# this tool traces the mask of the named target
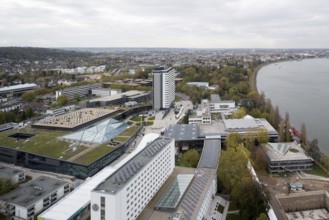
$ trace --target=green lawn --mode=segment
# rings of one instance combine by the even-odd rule
[[[129,120],[136,122],[141,122],[142,118],[139,116],[135,116],[133,117]]]
[[[149,126],[153,125],[154,121],[146,121],[145,123],[144,121],[144,126]]]
[[[129,137],[123,136],[125,137],[119,136],[118,136],[114,138],[114,141],[120,142],[124,143],[129,140]]]
[[[51,157],[56,158],[63,156],[63,159],[68,158],[85,149],[80,148],[76,151],[71,153],[63,154],[65,150],[69,149],[70,143],[58,139],[58,137],[63,135],[67,133],[62,131],[52,131],[39,129],[25,128],[19,130],[15,129],[0,133],[0,144],[5,147],[18,149],[24,151],[42,155]],[[8,137],[10,135],[18,132],[23,133],[32,134],[36,135],[28,139],[20,139],[18,140],[14,138]]]
[[[150,116],[152,117],[149,117],[145,120],[151,121],[155,120],[155,116]]]
[[[131,126],[131,127],[120,133],[118,136],[127,136],[131,137],[139,128],[139,126]]]
[[[94,161],[107,154],[113,150],[115,149],[106,145],[108,144],[105,144],[95,148],[87,153],[79,157],[72,162],[84,164],[87,164],[85,165],[89,164]]]
[[[315,163],[312,170],[303,171],[306,172],[304,173],[315,175],[324,177],[329,178],[329,175],[320,167],[316,164]]]

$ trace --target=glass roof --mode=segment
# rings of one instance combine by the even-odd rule
[[[68,135],[62,136],[63,139],[66,140],[76,141],[88,143],[93,144],[101,144],[109,141],[126,129],[129,127],[128,124],[121,122],[111,118],[103,121],[88,128]]]
[[[171,212],[174,211],[179,202],[189,185],[192,180],[194,175],[192,174],[180,174],[175,177],[175,178],[170,186],[166,192],[161,198],[157,204],[155,208],[158,210],[163,211],[167,211]]]

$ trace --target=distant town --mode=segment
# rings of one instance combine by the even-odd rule
[[[265,65],[282,61],[321,58],[329,58],[329,49],[216,49],[122,48],[56,48],[2,47],[0,54],[0,219],[53,220],[85,219],[98,220],[126,219],[153,220],[222,220],[329,219],[329,160],[328,156],[320,151],[316,140],[307,139],[306,126],[297,129],[289,122],[289,114],[281,115],[278,108],[264,94],[257,91],[256,78],[258,70]]]

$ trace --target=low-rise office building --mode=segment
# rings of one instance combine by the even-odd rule
[[[91,196],[91,219],[94,220],[102,219],[106,220],[113,219],[125,219],[127,220],[136,219],[141,212],[173,171],[175,164],[174,140],[166,138],[159,138],[148,145],[134,157],[126,163],[93,190]]]
[[[223,101],[220,99],[219,95],[213,94],[212,93],[210,101],[207,99],[203,99],[196,110],[195,110],[193,114],[189,116],[189,124],[211,124],[212,122],[212,114],[220,114],[229,115],[236,111],[237,109],[235,105],[235,101],[231,100]]]
[[[0,97],[10,97],[19,96],[24,92],[36,89],[38,86],[34,83],[25,83],[27,84],[22,84],[11,86],[4,87],[0,88]]]
[[[312,169],[313,165],[313,159],[305,154],[305,152],[300,146],[300,145],[295,142],[289,143],[267,143],[262,145],[263,149],[267,156],[268,168],[269,172],[274,173],[285,172],[289,171],[289,172]]]
[[[72,87],[62,90],[56,91],[56,100],[59,96],[64,95],[70,100],[72,100],[78,97],[80,98],[91,94],[93,89],[99,89],[101,88],[101,84],[99,83],[95,83],[97,84],[91,84],[80,86]]]
[[[10,182],[14,184],[22,182],[25,180],[26,176],[24,171],[19,169],[5,166],[0,165],[0,179],[9,180],[10,180]]]
[[[113,105],[122,105],[127,102],[131,101],[142,102],[146,102],[150,100],[150,97],[151,93],[149,92],[143,91],[131,90],[126,92],[114,94],[109,96],[105,96],[93,99],[87,101],[82,105],[85,107],[101,107]]]
[[[69,184],[65,181],[45,176],[42,176],[38,178],[27,183],[21,187],[4,195],[0,197],[1,209],[0,209],[3,214],[7,216],[12,216],[13,219],[19,219],[34,220],[35,216],[56,202],[65,195],[69,192]]]

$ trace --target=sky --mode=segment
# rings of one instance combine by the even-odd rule
[[[329,5],[328,0],[0,0],[0,46],[66,47],[155,47],[178,48],[329,48]]]

